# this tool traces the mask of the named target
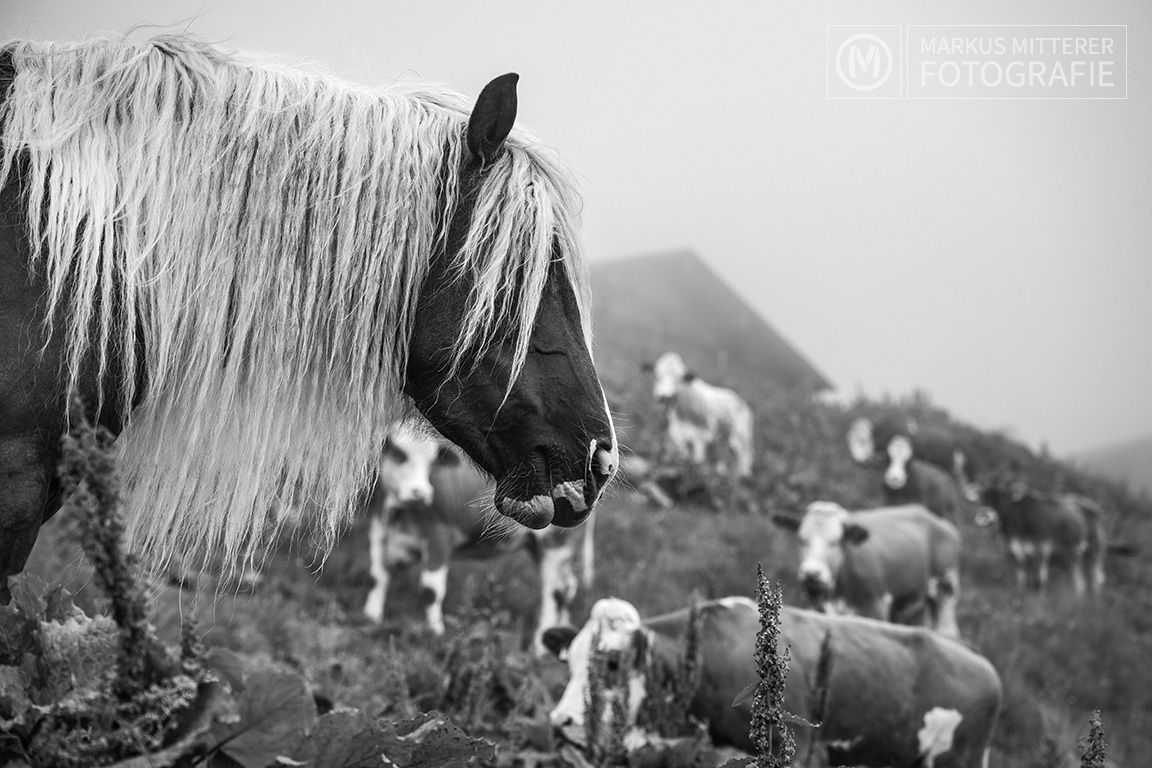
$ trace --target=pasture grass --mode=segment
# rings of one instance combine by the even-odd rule
[[[424,629],[415,573],[399,573],[393,582],[384,626],[369,624],[360,613],[369,586],[366,523],[361,521],[343,536],[320,571],[317,554],[306,545],[285,542],[273,553],[254,594],[217,593],[208,579],[189,592],[162,584],[151,593],[151,619],[165,643],[179,644],[181,616],[194,618],[209,653],[232,653],[249,668],[290,669],[303,675],[317,694],[335,703],[393,719],[439,708],[498,744],[504,765],[531,758],[559,765],[558,745],[543,721],[566,684],[567,665],[528,654],[539,587],[528,555],[517,552],[497,562],[458,562],[451,569],[446,606],[447,638],[435,638]],[[1003,544],[994,533],[973,525],[974,509],[966,508],[958,522],[964,541],[958,622],[965,640],[991,660],[1003,680],[1005,698],[991,763],[1002,768],[1046,768],[1079,764],[1078,741],[1088,732],[1089,714],[1098,709],[1106,730],[1110,765],[1143,765],[1152,744],[1152,510],[1117,487],[1028,451],[1006,436],[974,432],[987,450],[1020,457],[1038,486],[1085,492],[1105,504],[1112,538],[1138,546],[1136,557],[1108,559],[1108,584],[1100,597],[1076,601],[1064,570],[1054,567],[1048,594],[1019,593]],[[834,499],[849,507],[869,506],[881,499],[878,474],[851,464],[841,438],[852,414],[766,393],[757,404],[759,471],[751,484],[755,512],[725,511],[690,504],[659,512],[622,483],[603,504],[597,524],[596,585],[574,605],[575,621],[582,622],[594,600],[613,595],[635,603],[644,617],[679,609],[699,599],[756,594],[756,563],[763,563],[766,578],[782,583],[784,604],[804,604],[795,578],[796,540],[771,524],[772,513],[796,511],[815,498]],[[64,583],[87,612],[107,607],[91,581],[90,568],[58,518],[44,527],[28,568],[46,580]],[[649,445],[651,419],[632,418],[633,444]],[[916,398],[899,405],[919,412],[923,420],[947,418]]]

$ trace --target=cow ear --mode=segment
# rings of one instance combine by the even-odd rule
[[[684,371],[684,373],[682,378],[685,383],[690,383],[697,379],[698,377],[696,373],[690,369]]]
[[[639,367],[641,371],[646,373],[650,373],[654,371],[654,363],[651,361],[644,361],[640,363]]]
[[[855,523],[848,522],[844,524],[843,539],[850,544],[855,545],[861,544],[869,538],[869,533],[867,529]]]
[[[448,468],[460,465],[460,458],[457,452],[448,446],[440,446],[438,454],[435,463],[439,466]]]
[[[542,642],[546,649],[560,660],[565,660],[568,648],[577,634],[577,630],[570,626],[565,625],[547,628],[542,635]]]
[[[801,519],[795,516],[778,514],[773,516],[773,523],[779,527],[792,531],[798,531],[801,523]]]
[[[642,628],[632,633],[632,648],[634,656],[634,667],[638,668],[642,668],[647,665],[650,646],[650,641],[647,633]]]
[[[478,97],[467,126],[467,146],[471,154],[482,166],[491,163],[498,155],[515,122],[517,107],[516,87],[518,80],[518,73],[509,73],[495,78],[484,87]]]

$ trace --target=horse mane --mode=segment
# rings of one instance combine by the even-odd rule
[[[467,102],[455,92],[429,86],[370,89],[325,74],[227,54],[189,35],[166,35],[139,42],[107,40],[65,44],[18,41],[4,46],[16,73],[0,108],[0,184],[19,183],[26,194],[32,267],[46,279],[46,324],[64,326],[67,390],[77,392],[84,366],[98,365],[101,401],[114,398],[127,419],[121,444],[125,510],[132,543],[151,561],[164,564],[174,552],[222,555],[230,568],[252,565],[276,528],[268,512],[285,506],[318,509],[313,529],[330,548],[377,463],[389,423],[411,407],[401,392],[416,301],[432,255],[443,247],[460,194],[455,173],[466,155]],[[587,280],[577,236],[578,199],[568,173],[526,133],[515,130],[479,184],[471,224],[449,274],[474,280],[451,370],[459,375],[488,345],[513,335],[513,382],[521,369],[550,265],[557,259],[577,294],[586,338],[590,338]]]

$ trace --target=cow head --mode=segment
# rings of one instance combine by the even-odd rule
[[[889,460],[889,464],[884,476],[885,483],[891,490],[898,490],[904,488],[908,480],[908,463],[913,458],[914,452],[911,440],[907,436],[897,435],[890,440],[887,447],[887,452]]]
[[[596,708],[603,714],[605,728],[609,727],[615,710],[614,703],[627,691],[627,728],[633,728],[642,702],[646,695],[646,672],[651,641],[648,630],[643,627],[639,613],[631,603],[619,599],[610,598],[600,600],[593,606],[589,620],[579,632],[570,627],[555,627],[545,631],[542,640],[545,647],[569,664],[570,679],[558,703],[548,717],[556,728],[585,727],[586,709],[590,674],[594,663],[603,663],[604,685],[599,687],[599,695],[603,697]]]
[[[869,535],[867,529],[853,522],[848,512],[841,506],[832,502],[818,501],[810,504],[802,518],[779,515],[773,518],[777,525],[797,532],[801,544],[800,561],[798,577],[810,601],[818,607],[826,607],[835,587],[845,554],[845,547],[856,546],[866,541]]]
[[[428,504],[434,499],[431,477],[434,466],[452,466],[460,462],[458,455],[441,440],[429,432],[412,425],[402,425],[392,429],[387,437],[378,474],[378,478],[386,493],[386,503],[392,507],[413,504]]]
[[[682,384],[691,381],[697,377],[687,366],[679,355],[673,352],[666,352],[652,365],[652,372],[654,376],[653,395],[657,401],[667,404],[674,400]]]
[[[1009,470],[1002,470],[987,484],[979,488],[979,502],[995,511],[999,518],[1010,513],[1013,507],[1021,502],[1031,494],[1031,488],[1018,470],[1014,468]]]

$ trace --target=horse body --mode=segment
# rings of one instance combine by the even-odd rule
[[[321,509],[318,526],[331,539],[350,513],[392,422],[414,406],[497,481],[494,503],[500,512],[527,526],[576,525],[586,519],[617,464],[616,434],[591,360],[585,279],[575,231],[576,199],[566,175],[523,134],[513,132],[516,75],[499,77],[485,88],[470,115],[460,98],[444,91],[365,91],[322,77],[242,62],[186,37],[164,37],[138,45],[106,41],[74,45],[15,43],[0,52],[0,292],[0,600],[7,576],[21,569],[40,524],[59,504],[55,471],[70,398],[80,396],[89,418],[122,435],[120,462],[130,534],[145,554],[162,561],[174,552],[217,550],[237,562],[258,558],[268,509],[307,501]]]

